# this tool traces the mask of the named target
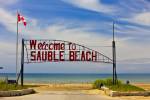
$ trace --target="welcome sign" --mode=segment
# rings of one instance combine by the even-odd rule
[[[51,62],[68,61],[85,61],[100,62],[104,62],[104,61],[108,63],[108,62],[112,62],[110,61],[112,60],[107,57],[96,51],[86,47],[82,45],[76,44],[71,42],[59,40],[35,40],[31,39],[33,40],[25,40],[25,45],[27,53],[26,62],[30,63],[47,62]]]

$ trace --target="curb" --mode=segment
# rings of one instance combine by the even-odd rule
[[[150,96],[150,92],[146,91],[140,92],[120,92],[114,91],[110,91],[110,93],[108,95],[112,97],[121,96]]]
[[[24,89],[22,90],[18,90],[4,91],[0,91],[0,97],[7,97],[16,96],[20,96],[30,94],[32,94],[36,92],[32,89]]]
[[[108,88],[104,87],[100,89],[102,89],[103,90],[105,94],[112,97],[121,96],[150,96],[150,91],[144,91],[140,92],[142,91],[132,92],[123,92],[113,91]]]

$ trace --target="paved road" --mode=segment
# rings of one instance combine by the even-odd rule
[[[122,100],[117,98],[112,98],[98,94],[89,94],[79,91],[44,91],[39,93],[28,95],[16,97],[0,97],[0,100]]]

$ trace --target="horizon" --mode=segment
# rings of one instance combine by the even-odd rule
[[[110,75],[111,74],[112,76],[112,73],[38,73],[32,72],[34,73],[23,73],[26,74],[100,74],[98,75],[103,74],[109,74]],[[150,73],[116,73],[119,74],[150,74]],[[15,73],[0,73],[1,74],[17,74]]]

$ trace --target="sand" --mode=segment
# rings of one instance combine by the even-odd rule
[[[69,90],[67,91],[74,90],[88,90],[92,89],[92,84],[33,84],[31,85],[36,85],[39,87],[34,87],[35,90],[40,91],[52,91],[50,90],[56,91]]]
[[[150,91],[150,83],[137,83],[132,85],[135,85],[144,89],[148,91]]]

